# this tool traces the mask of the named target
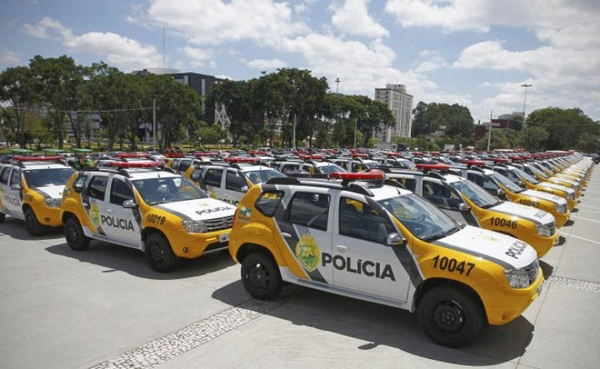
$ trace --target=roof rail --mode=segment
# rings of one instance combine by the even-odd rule
[[[284,185],[307,186],[312,186],[345,190],[361,194],[367,196],[373,196],[372,192],[363,186],[357,183],[344,181],[341,182],[321,179],[305,178],[275,177],[268,180],[265,184],[274,185]]]

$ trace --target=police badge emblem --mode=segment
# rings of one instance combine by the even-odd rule
[[[302,235],[295,248],[295,252],[296,256],[303,267],[306,271],[310,272],[314,271],[317,267],[320,260],[320,252],[319,248],[314,239],[310,234]]]

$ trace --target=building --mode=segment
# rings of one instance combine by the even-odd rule
[[[379,88],[375,89],[375,100],[382,102],[391,110],[396,122],[395,126],[386,128],[383,132],[376,132],[374,136],[382,143],[390,144],[393,137],[411,137],[412,115],[412,110],[413,96],[407,93],[405,84],[387,84],[385,88]]]
[[[487,137],[489,128],[491,123],[492,129],[498,128],[499,129],[508,129],[510,125],[510,121],[503,119],[491,119],[491,122],[485,122],[475,126],[475,143],[484,137]]]
[[[222,80],[213,76],[196,73],[188,72],[186,73],[169,73],[176,81],[188,86],[202,96],[202,101],[204,116],[204,120],[211,125],[215,120],[215,106],[214,101],[209,101],[212,85],[217,82]]]

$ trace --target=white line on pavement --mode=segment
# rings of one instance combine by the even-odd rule
[[[575,238],[579,239],[592,243],[600,245],[600,242],[592,240],[578,236],[571,234],[569,234],[561,232],[560,231],[561,235],[562,235],[568,238],[572,237]]]
[[[590,219],[581,217],[578,216],[576,219],[578,220],[582,219],[581,220],[591,221],[590,222],[600,223],[600,221]]]
[[[600,198],[591,197],[585,196],[584,199],[587,200],[599,200],[600,202]]]

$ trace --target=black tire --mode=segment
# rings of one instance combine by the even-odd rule
[[[64,232],[67,243],[71,249],[78,251],[82,251],[88,249],[90,242],[90,238],[86,237],[81,226],[79,222],[76,218],[72,217],[65,222],[64,228]]]
[[[24,218],[26,229],[30,235],[36,237],[42,235],[46,227],[40,224],[32,208],[27,207],[24,212],[25,220]]]
[[[168,241],[164,236],[159,233],[151,233],[146,239],[144,243],[145,247],[145,253],[149,264],[152,269],[158,272],[167,272],[173,270],[177,263],[178,258],[174,253]]]
[[[420,326],[430,339],[439,344],[450,347],[459,347],[467,344],[473,341],[479,334],[482,330],[485,318],[485,314],[479,301],[473,294],[459,288],[445,287],[436,287],[425,294],[419,304],[418,309],[418,318]]]
[[[5,221],[5,219],[6,215],[4,213],[0,213],[0,224],[4,223]]]
[[[243,260],[241,268],[241,277],[245,288],[251,296],[263,300],[267,300],[276,296],[281,290],[283,283],[277,264],[273,258],[265,253],[261,252],[253,252]]]

